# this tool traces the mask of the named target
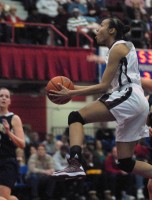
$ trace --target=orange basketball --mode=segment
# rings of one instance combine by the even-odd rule
[[[47,85],[45,89],[46,89],[47,95],[50,101],[51,100],[53,103],[58,104],[65,104],[67,103],[72,99],[70,98],[58,101],[60,100],[56,99],[56,97],[49,96],[48,93],[49,90],[53,90],[60,91],[60,87],[59,87],[58,83],[60,83],[65,87],[71,90],[75,89],[74,88],[73,82],[68,78],[64,76],[57,76],[53,78],[47,83]]]

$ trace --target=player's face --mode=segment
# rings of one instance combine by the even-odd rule
[[[109,38],[109,19],[106,19],[102,21],[102,22],[97,30],[96,36],[96,40],[99,45],[106,45]]]
[[[0,92],[0,107],[8,107],[10,104],[11,103],[10,94],[9,90],[5,89],[1,89]]]

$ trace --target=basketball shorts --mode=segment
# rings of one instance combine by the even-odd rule
[[[19,174],[19,167],[17,162],[15,158],[5,158],[7,159],[0,160],[0,185],[3,185],[8,187],[12,189],[15,184],[16,180],[17,181]]]
[[[143,91],[141,87],[133,83],[131,87],[127,86],[123,86],[123,88],[119,91],[115,91],[110,94],[105,94],[99,98],[99,101],[103,102],[116,119],[117,124],[115,136],[116,136],[116,141],[119,142],[127,142],[136,141],[140,139],[145,137],[149,137],[149,130],[147,125],[146,124],[147,118],[149,111],[149,105],[147,100],[144,95]]]

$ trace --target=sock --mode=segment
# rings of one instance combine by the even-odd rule
[[[79,163],[81,164],[85,171],[87,165],[86,164],[86,163],[82,156],[81,151],[82,153],[82,148],[80,146],[76,145],[75,145],[71,147],[70,150],[70,158],[74,158],[78,159]]]
[[[70,150],[70,158],[77,158],[80,162],[81,160],[81,152],[82,150],[80,146],[76,145],[75,145],[71,147]]]

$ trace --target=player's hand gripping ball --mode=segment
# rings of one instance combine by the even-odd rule
[[[64,76],[57,76],[53,78],[47,83],[46,89],[45,87],[47,95],[47,96],[51,102],[55,103],[56,104],[64,104],[68,103],[71,99],[72,98],[63,99],[65,100],[60,99],[60,100],[56,97],[50,96],[49,93],[50,90],[60,91],[61,89],[59,85],[58,84],[58,83],[62,84],[62,85],[70,90],[73,90],[74,89],[74,85],[72,81],[68,78]]]

